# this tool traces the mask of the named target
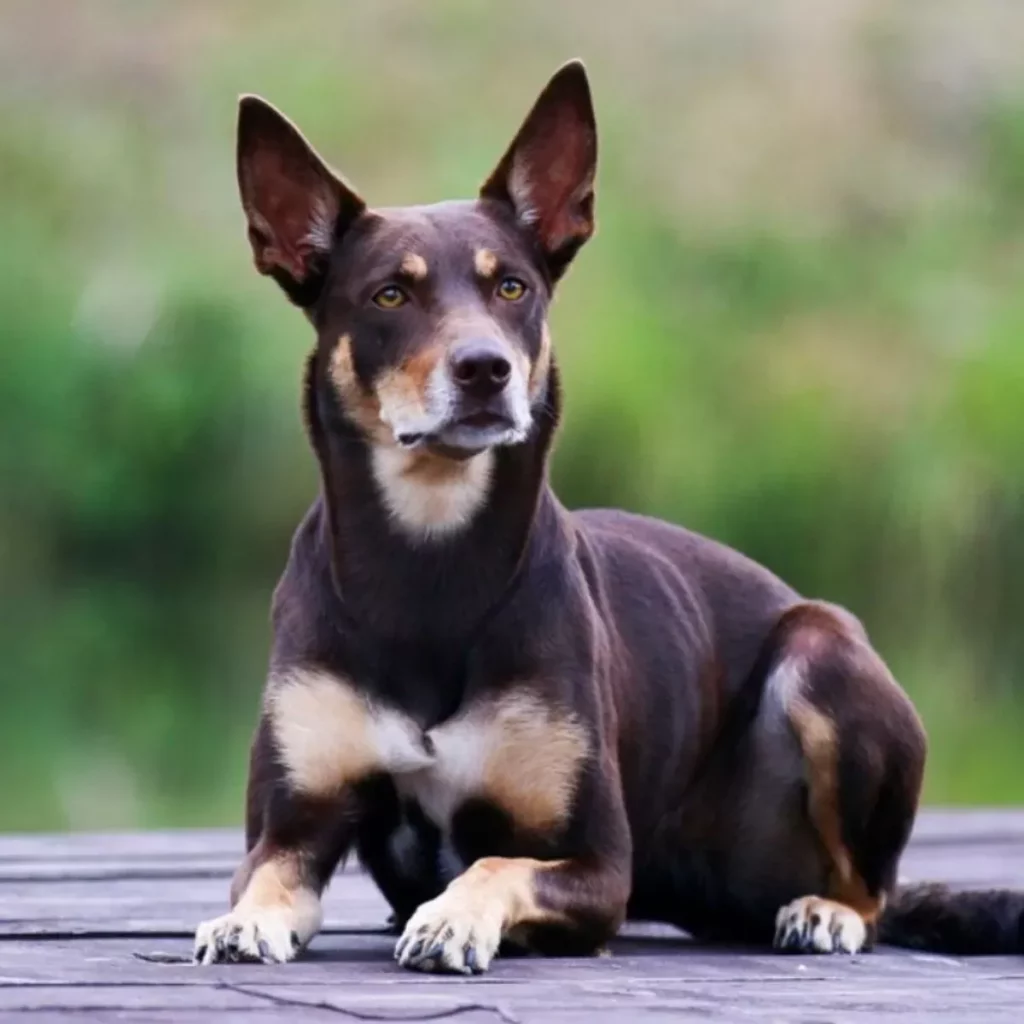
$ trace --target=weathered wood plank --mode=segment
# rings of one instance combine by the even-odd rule
[[[42,1012],[62,1010],[102,1010],[123,1008],[184,1011],[191,1010],[257,1009],[266,1005],[267,999],[257,994],[247,994],[235,989],[211,984],[199,986],[152,985],[81,985],[72,985],[0,987],[0,1019],[13,1012]]]
[[[0,835],[0,861],[19,859],[74,861],[91,858],[107,861],[145,857],[165,858],[169,855],[185,860],[191,856],[206,858],[212,856],[240,856],[245,849],[241,829],[207,829],[203,830],[158,830],[136,833],[109,832],[23,835]]]
[[[524,1021],[609,1019],[669,1013],[677,1019],[846,1021],[886,1019],[1018,1021],[1024,986],[1024,965],[1007,958],[966,961],[903,954],[831,959],[740,954],[658,943],[649,948],[669,947],[667,951],[638,954],[627,949],[610,958],[566,961],[519,960],[499,962],[491,975],[481,979],[426,978],[398,971],[383,958],[351,957],[346,944],[337,939],[313,961],[284,967],[236,966],[204,970],[188,967],[154,968],[141,964],[135,979],[98,972],[104,983],[0,985],[0,1014],[57,1012],[62,1008],[90,1011],[88,1018],[123,1009],[123,1019],[200,1020],[204,1009],[222,1019],[226,1011],[242,1010],[272,1019],[318,1019],[306,1007],[333,1007],[337,1011],[386,1018],[419,1019],[421,1015],[466,1010],[465,1019],[481,1013],[492,1018]],[[124,960],[125,942],[116,942],[93,961],[101,967]]]
[[[22,936],[126,934],[190,935],[198,921],[227,911],[229,872],[219,876],[158,879],[121,878],[88,880],[66,880],[50,878],[42,881],[0,881],[0,932]],[[325,897],[325,929],[377,930],[385,926],[389,908],[367,876],[348,873],[336,878]]]
[[[947,843],[960,846],[967,844],[1008,841],[1024,842],[1024,809],[1006,809],[972,808],[968,809],[926,809],[919,816],[915,825],[913,840],[915,845],[929,844],[934,842]]]
[[[323,1020],[343,1018],[412,1020],[453,1016],[460,1021],[574,1021],[590,1024],[639,1016],[675,1020],[784,1021],[1020,1021],[1024,999],[1024,957],[962,959],[888,950],[851,958],[777,956],[767,952],[703,947],[667,928],[630,926],[613,945],[611,957],[560,960],[500,959],[483,979],[427,977],[398,970],[391,958],[394,939],[382,930],[388,908],[367,878],[352,868],[337,877],[327,896],[327,928],[301,962],[284,966],[236,965],[200,969],[183,962],[151,963],[134,955],[156,952],[187,959],[195,922],[224,910],[228,880],[241,854],[241,836],[235,830],[202,832],[0,838],[0,1020],[198,1023],[202,1022]],[[1024,886],[1024,813],[983,811],[925,813],[904,863],[904,876],[965,884]]]
[[[20,861],[17,872],[6,877],[0,870],[0,931],[10,934],[37,935],[152,933],[164,935],[188,935],[198,920],[221,913],[226,905],[228,882],[236,861],[226,861],[220,869],[192,871],[190,864],[175,870],[172,860],[163,859],[158,872],[109,870],[100,861],[92,865],[94,872],[84,878],[77,864],[62,873],[52,860],[43,863],[41,877],[32,877],[30,863]],[[912,880],[942,880],[962,885],[1024,885],[1024,838],[1019,843],[914,845],[904,861],[901,877]],[[351,870],[336,878],[325,899],[326,930],[381,928],[387,917],[387,906],[368,878]]]
[[[9,860],[58,861],[79,861],[91,858],[109,862],[150,857],[166,860],[170,856],[184,863],[191,857],[232,859],[243,853],[243,840],[240,828],[183,830],[156,830],[138,833],[111,832],[20,835],[0,835],[0,865]],[[914,843],[918,845],[936,842],[962,845],[975,842],[1024,841],[1024,810],[992,809],[926,809],[919,817],[914,834]]]
[[[318,937],[305,958],[291,965],[275,966],[239,964],[197,968],[187,963],[152,963],[136,959],[135,954],[157,951],[188,957],[191,941],[183,939],[130,938],[0,942],[0,987],[97,983],[112,985],[202,985],[207,983],[317,985],[328,983],[391,988],[427,984],[436,992],[448,986],[514,986],[525,983],[553,992],[580,984],[595,989],[614,988],[641,976],[646,983],[686,981],[726,984],[742,981],[835,982],[861,978],[912,977],[927,985],[936,980],[963,980],[979,988],[991,980],[1014,980],[1024,985],[1024,957],[955,958],[890,949],[856,957],[779,956],[770,952],[702,946],[682,937],[641,937],[632,926],[625,936],[613,942],[611,957],[555,959],[527,958],[500,959],[488,975],[468,982],[460,978],[430,977],[398,970],[391,959],[393,940],[384,935],[335,935]]]

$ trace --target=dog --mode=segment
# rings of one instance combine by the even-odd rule
[[[667,523],[617,510],[566,511],[548,485],[548,459],[561,408],[561,386],[546,317],[553,290],[593,231],[597,136],[590,89],[583,64],[571,61],[553,76],[475,200],[372,210],[273,106],[253,95],[239,101],[237,176],[255,262],[305,314],[317,334],[304,377],[304,419],[322,479],[321,493],[299,527],[273,600],[271,661],[249,765],[245,858],[232,882],[230,913],[198,926],[194,955],[198,963],[293,960],[322,924],[321,894],[341,858],[354,851],[394,911],[397,962],[410,969],[468,974],[486,971],[500,948],[558,955],[599,951],[626,919],[664,921],[703,939],[755,943],[801,952],[854,954],[880,941],[954,952],[1024,951],[1024,894],[956,893],[941,886],[897,887],[897,866],[915,819],[927,750],[922,722],[852,614],[827,602],[806,599],[741,553]]]

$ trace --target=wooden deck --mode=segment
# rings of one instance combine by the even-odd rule
[[[327,896],[325,930],[300,962],[283,966],[239,965],[197,968],[186,962],[195,923],[223,911],[228,879],[240,856],[239,832],[204,832],[0,838],[0,1022],[103,1021],[196,1024],[209,1021],[432,1020],[452,1018],[462,1022],[626,1021],[644,1015],[664,1020],[780,1022],[921,1021],[1024,1021],[1024,957],[963,959],[888,950],[851,958],[798,956],[703,948],[672,932],[629,928],[608,957],[577,960],[499,959],[486,977],[474,979],[423,976],[399,970],[390,959],[394,939],[384,931],[386,908],[368,880],[354,869],[339,875]],[[906,877],[944,879],[965,884],[1024,886],[1024,812],[933,812],[924,814],[903,867]]]

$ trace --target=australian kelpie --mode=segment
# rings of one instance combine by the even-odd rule
[[[321,494],[299,527],[273,603],[273,650],[249,772],[246,857],[233,882],[230,913],[199,926],[194,953],[199,962],[292,960],[319,930],[322,892],[340,859],[353,849],[395,912],[398,962],[420,970],[484,972],[503,942],[541,952],[583,953],[600,949],[626,918],[666,921],[701,937],[769,944],[783,950],[854,953],[879,940],[961,952],[1023,950],[1024,896],[1009,892],[953,894],[942,887],[897,888],[897,865],[914,820],[926,757],[920,719],[851,613],[807,599],[737,552],[666,523],[618,511],[567,512],[548,486],[548,459],[561,407],[559,374],[546,319],[555,286],[593,229],[597,132],[584,66],[573,61],[556,72],[475,200],[373,210],[319,158],[297,129],[268,103],[248,95],[240,103],[237,160],[241,197],[257,269],[274,278],[317,331],[304,380],[304,415],[322,478]]]

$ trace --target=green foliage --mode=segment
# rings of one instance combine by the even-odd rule
[[[856,156],[843,162],[812,138],[817,120],[747,118],[741,153],[734,140],[736,108],[786,100],[798,114],[805,97],[770,84],[775,35],[722,54],[717,77],[684,79],[677,60],[710,30],[698,12],[672,20],[657,3],[609,38],[581,1],[553,7],[524,2],[513,25],[468,3],[292,6],[97,3],[77,29],[60,80],[33,77],[48,31],[22,11],[23,45],[0,79],[0,305],[3,315],[0,385],[0,747],[7,786],[0,828],[236,822],[265,659],[269,596],[294,527],[317,486],[298,417],[298,385],[309,328],[249,266],[232,177],[233,100],[239,91],[262,91],[290,113],[324,152],[380,203],[469,193],[499,153],[547,71],[586,42],[603,123],[598,233],[564,286],[553,320],[569,398],[553,474],[567,504],[616,504],[664,516],[738,546],[810,594],[846,603],[859,614],[923,712],[932,737],[927,796],[934,801],[1004,802],[1024,799],[1017,734],[1024,725],[1024,635],[1018,625],[1024,601],[1024,307],[1019,233],[1024,190],[1024,89],[983,89],[944,120],[912,104],[891,77],[895,51],[927,36],[893,36],[876,67],[867,36],[836,34],[884,110],[884,127],[849,116],[840,139]],[[840,78],[821,94],[856,112],[857,85]],[[746,26],[721,22],[716,39],[745,38]],[[767,69],[753,86],[745,58]],[[912,189],[896,173],[910,160]]]

